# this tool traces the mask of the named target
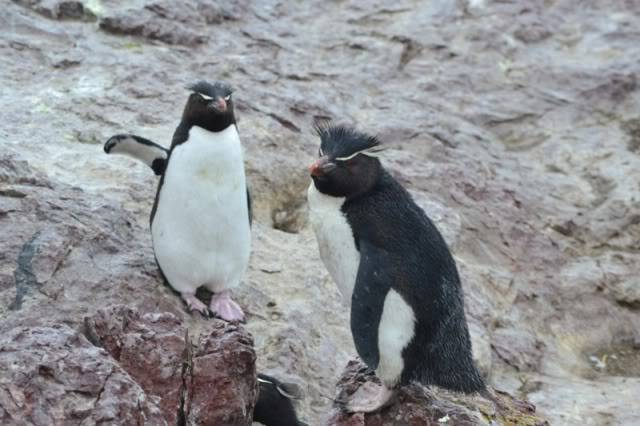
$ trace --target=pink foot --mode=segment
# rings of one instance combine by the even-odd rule
[[[389,405],[393,400],[395,392],[382,385],[383,386],[377,385],[371,382],[366,382],[353,394],[346,407],[346,411],[354,413],[358,412],[369,413],[377,411]]]
[[[239,321],[244,321],[244,313],[238,304],[231,299],[228,291],[223,291],[213,295],[210,304],[210,310],[216,315],[225,320],[230,322]]]
[[[181,296],[187,305],[188,311],[191,312],[196,311],[200,313],[205,316],[208,316],[209,312],[206,305],[198,299],[196,298],[195,294],[181,293]]]

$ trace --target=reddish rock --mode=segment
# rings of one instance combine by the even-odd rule
[[[257,394],[257,386],[255,366],[256,357],[251,336],[240,326],[213,319],[209,323],[206,331],[195,346],[189,339],[187,329],[178,317],[170,313],[153,313],[141,314],[125,306],[119,305],[99,310],[94,316],[85,319],[86,331],[92,341],[103,346],[136,381],[149,396],[157,400],[167,422],[173,424],[186,420],[188,424],[211,425],[250,425]]]
[[[156,398],[165,418],[169,424],[176,424],[182,405],[182,398],[184,391],[184,379],[187,350],[185,338],[186,329],[175,315],[168,313],[142,315],[125,306],[119,305],[100,310],[92,317],[88,317],[85,321],[88,336],[95,343],[103,346],[136,381],[148,394]]]
[[[159,409],[138,384],[103,350],[94,346],[79,333],[64,325],[49,327],[18,327],[0,337],[0,425],[25,424],[46,426],[57,424],[166,424]]]
[[[210,333],[202,335],[196,348],[194,348],[190,363],[191,373],[188,383],[188,402],[185,407],[187,423],[207,425],[250,425],[257,396],[257,387],[255,363],[256,359],[252,338],[240,326],[213,319]]]
[[[548,424],[545,420],[535,415],[535,407],[527,402],[520,401],[504,393],[500,393],[495,397],[498,404],[478,395],[468,395],[451,392],[437,388],[428,388],[418,384],[412,384],[401,389],[394,404],[378,413],[370,414],[359,413],[353,414],[346,413],[342,408],[342,404],[363,384],[368,381],[380,382],[360,361],[352,360],[348,364],[337,386],[337,396],[333,411],[327,424],[333,426],[369,426],[398,425],[418,426],[429,425],[454,425],[458,426],[499,424],[538,425]]]

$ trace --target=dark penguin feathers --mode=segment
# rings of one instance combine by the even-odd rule
[[[152,169],[156,175],[162,175],[166,167],[167,159],[169,155],[169,151],[162,146],[140,136],[129,134],[117,134],[108,139],[104,146],[105,153],[110,154],[112,153],[125,155],[138,160],[144,163]]]
[[[259,396],[254,410],[253,421],[268,426],[306,426],[306,424],[298,420],[296,414],[293,404],[291,400],[301,398],[300,392],[295,385],[283,383],[272,377],[265,374],[258,374]]]
[[[319,152],[320,156],[327,156],[332,160],[344,161],[350,159],[355,154],[362,153],[366,155],[374,156],[383,150],[384,148],[376,137],[359,132],[352,128],[344,126],[332,126],[327,122],[318,122],[313,125],[315,130],[321,139],[321,143]]]
[[[201,81],[186,87],[192,92],[188,99],[184,109],[181,121],[174,135],[172,142],[172,150],[174,146],[185,142],[188,138],[189,131],[192,126],[197,126],[212,132],[220,132],[235,124],[234,105],[232,97],[232,87],[227,83],[219,81],[212,83]]]
[[[330,271],[345,271],[331,276],[343,281],[355,274],[355,282],[337,282],[339,287],[346,288],[351,284],[351,331],[358,354],[388,387],[406,384],[414,380],[456,391],[469,392],[484,391],[485,385],[473,361],[471,343],[466,320],[461,282],[454,259],[440,232],[403,186],[385,170],[376,155],[381,146],[376,138],[344,127],[320,126],[317,131],[322,139],[320,157],[309,169],[316,192],[311,190],[309,200],[314,228],[318,239],[321,257]],[[343,235],[353,239],[353,247],[358,253],[354,256]],[[338,233],[335,229],[345,219],[347,224]],[[352,266],[349,259],[357,259],[357,266]],[[327,221],[331,221],[331,227],[322,227]],[[335,205],[335,214],[328,209]]]

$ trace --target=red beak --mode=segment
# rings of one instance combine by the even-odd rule
[[[330,162],[328,156],[323,156],[317,160],[311,165],[309,167],[309,171],[312,176],[320,177],[325,175],[336,167],[334,163]]]
[[[216,101],[215,106],[218,111],[222,112],[226,111],[227,107],[227,105],[226,101],[222,98],[218,98]]]

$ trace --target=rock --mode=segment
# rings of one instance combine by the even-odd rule
[[[148,3],[142,9],[130,9],[111,15],[105,15],[100,20],[100,29],[115,34],[139,36],[153,40],[159,40],[169,44],[192,46],[204,43],[210,38],[202,33],[208,33],[205,25],[214,24],[220,24],[226,21],[239,19],[242,8],[241,4],[231,2],[220,5],[203,1],[160,1]]]
[[[167,424],[177,424],[178,415],[184,416],[183,403],[186,393],[185,380],[190,379],[187,368],[189,364],[186,328],[176,316],[169,313],[151,313],[142,315],[125,306],[120,305],[97,311],[94,316],[85,318],[86,333],[95,344],[101,345],[142,388],[148,395],[156,398]]]
[[[94,13],[84,5],[81,1],[73,0],[12,0],[16,3],[32,9],[38,13],[51,19],[70,20],[95,21],[96,17]]]
[[[103,30],[113,34],[139,36],[153,40],[158,40],[170,44],[175,44],[189,46],[194,46],[206,42],[207,37],[173,22],[159,19],[157,20],[145,13],[140,14],[131,12],[131,14],[125,14],[113,16],[106,16],[100,19],[99,27]]]
[[[392,424],[421,425],[441,424],[462,425],[489,425],[498,424],[537,425],[549,425],[547,421],[536,415],[534,406],[526,402],[518,400],[505,393],[494,392],[497,403],[478,395],[467,395],[434,388],[428,388],[418,384],[412,384],[401,389],[396,400],[392,405],[378,413],[368,414],[361,413],[349,414],[342,409],[340,403],[336,403],[327,425],[336,426],[379,426]],[[336,401],[345,401],[365,382],[372,381],[379,385],[379,380],[359,360],[352,360],[347,365],[338,384]]]
[[[189,424],[250,424],[257,394],[255,355],[252,338],[240,327],[217,320],[212,320],[207,333],[201,336],[197,344],[193,345],[187,333],[187,328],[178,317],[170,313],[148,313],[142,315],[125,306],[120,305],[100,310],[93,316],[85,319],[86,330],[92,341],[103,346],[144,390],[146,394],[155,399],[169,425],[185,421]]]
[[[3,334],[0,340],[0,421],[4,424],[31,424],[35,425],[120,423],[125,424],[167,424],[159,409],[138,384],[103,350],[92,345],[79,333],[64,325],[48,327],[19,327]]]
[[[640,314],[633,289],[640,262],[639,225],[640,139],[638,81],[640,11],[632,1],[500,1],[478,0],[422,2],[388,1],[283,3],[273,2],[206,2],[201,0],[87,1],[99,19],[115,20],[113,34],[89,22],[49,18],[22,3],[4,2],[0,26],[0,64],[2,145],[0,158],[0,334],[17,327],[67,325],[78,331],[84,318],[109,305],[125,304],[138,313],[169,313],[180,319],[195,343],[208,333],[210,321],[186,314],[181,301],[161,284],[151,248],[148,220],[157,180],[146,167],[128,159],[105,156],[96,142],[116,133],[132,131],[168,145],[186,97],[184,85],[200,79],[224,79],[233,83],[249,184],[255,201],[251,265],[236,294],[248,317],[246,328],[254,336],[258,370],[303,387],[307,398],[299,403],[299,416],[312,424],[323,424],[341,367],[355,355],[346,309],[320,260],[306,213],[307,168],[319,149],[312,127],[314,119],[334,119],[378,135],[389,145],[382,162],[429,212],[451,246],[460,270],[474,348],[474,356],[493,386],[534,402],[543,416],[558,424],[640,424],[640,414],[627,408],[636,404],[640,380],[628,366],[637,357],[630,355],[614,370],[595,371],[589,356],[609,353],[621,342],[638,340]]]
[[[538,369],[541,357],[541,351],[543,343],[536,339],[532,334],[522,330],[515,331],[511,329],[503,328],[499,328],[493,332],[492,341],[491,345],[498,357],[518,371],[534,371]]]
[[[256,357],[251,337],[238,326],[219,320],[212,325],[210,332],[201,336],[197,348],[193,353],[191,361],[191,381],[188,385],[188,394],[186,406],[186,424],[234,425],[251,424],[253,409],[257,397],[256,364]]]
[[[617,302],[625,306],[635,309],[640,309],[640,284],[637,280],[637,277],[631,277],[625,281],[615,281],[611,283],[612,291],[614,297]]]

